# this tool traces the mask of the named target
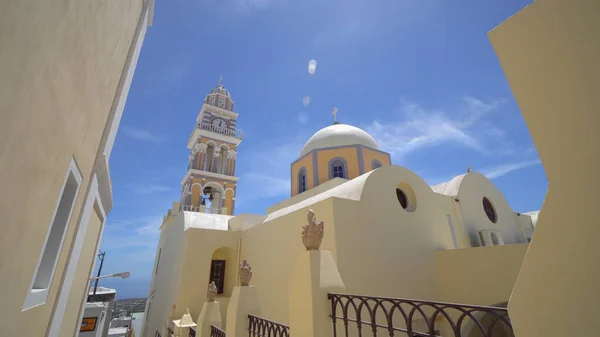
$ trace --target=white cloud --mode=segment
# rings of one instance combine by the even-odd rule
[[[505,164],[490,168],[484,169],[480,172],[484,175],[489,179],[493,179],[501,177],[510,173],[524,168],[541,164],[541,162],[538,158],[538,160],[532,160],[524,161],[513,163]]]
[[[502,101],[485,102],[472,97],[465,97],[458,112],[452,113],[442,110],[435,110],[427,109],[418,104],[403,100],[399,120],[382,122],[376,121],[366,127],[366,131],[373,135],[382,149],[390,153],[397,159],[401,159],[404,155],[423,148],[449,143],[454,143],[470,148],[483,154],[491,154],[487,143],[490,139],[497,140],[504,138],[504,132],[484,119],[490,114],[498,110],[502,105]],[[481,132],[482,128],[486,132]]]
[[[140,129],[132,127],[126,126],[122,126],[121,129],[125,135],[133,139],[152,142],[157,143],[161,142],[165,140],[165,138],[159,135],[153,133],[147,130]]]

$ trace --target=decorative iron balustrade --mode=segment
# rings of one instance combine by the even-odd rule
[[[334,337],[338,337],[338,330],[343,330],[343,337],[354,336],[364,337],[381,335],[417,337],[469,337],[473,336],[484,337],[514,337],[507,309],[501,307],[479,306],[398,298],[376,297],[345,294],[331,294],[327,295],[331,303],[331,314]],[[356,326],[357,332],[349,326],[351,322]]]
[[[211,325],[211,328],[210,337],[226,337],[226,332],[218,327],[214,325]]]
[[[189,330],[189,337],[196,337],[196,328],[194,327],[190,327]]]
[[[204,122],[202,123],[198,123],[198,128],[205,130],[235,138],[242,139],[243,137],[243,133],[239,131],[228,129],[230,128],[224,127],[217,127],[211,124],[211,123]]]
[[[248,317],[249,323],[248,327],[249,333],[249,337],[290,337],[289,326],[266,319],[255,315],[249,314]]]

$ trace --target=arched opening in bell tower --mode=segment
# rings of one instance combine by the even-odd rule
[[[228,154],[229,148],[226,144],[224,144],[220,146],[221,150],[220,151],[220,155],[217,166],[216,173],[225,174],[227,174]]]
[[[212,158],[214,157],[216,144],[212,142],[208,142],[207,145],[206,153],[206,157],[204,166],[204,170],[210,172],[212,172],[213,168],[213,162]]]
[[[205,185],[203,190],[202,205],[206,206],[206,213],[219,214],[223,206],[223,200],[225,195],[223,187],[219,183],[210,182]]]

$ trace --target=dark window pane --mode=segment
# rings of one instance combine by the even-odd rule
[[[483,208],[488,218],[492,223],[496,223],[497,221],[497,214],[492,204],[488,198],[484,197],[482,201],[483,205]]]
[[[397,187],[396,192],[397,198],[403,209],[406,209],[408,206],[408,200],[406,195],[404,191],[398,188]]]
[[[224,289],[225,269],[225,260],[213,260],[211,263],[210,278],[209,283],[214,281],[217,288],[217,294],[222,294]]]

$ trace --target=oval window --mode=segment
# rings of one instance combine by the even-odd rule
[[[486,197],[484,197],[482,201],[483,205],[484,212],[485,212],[488,218],[492,223],[496,223],[497,221],[497,214],[493,205],[490,200]]]
[[[396,188],[396,193],[398,201],[402,207],[403,209],[407,209],[409,205],[408,203],[408,199],[406,194],[402,189],[398,188]]]

